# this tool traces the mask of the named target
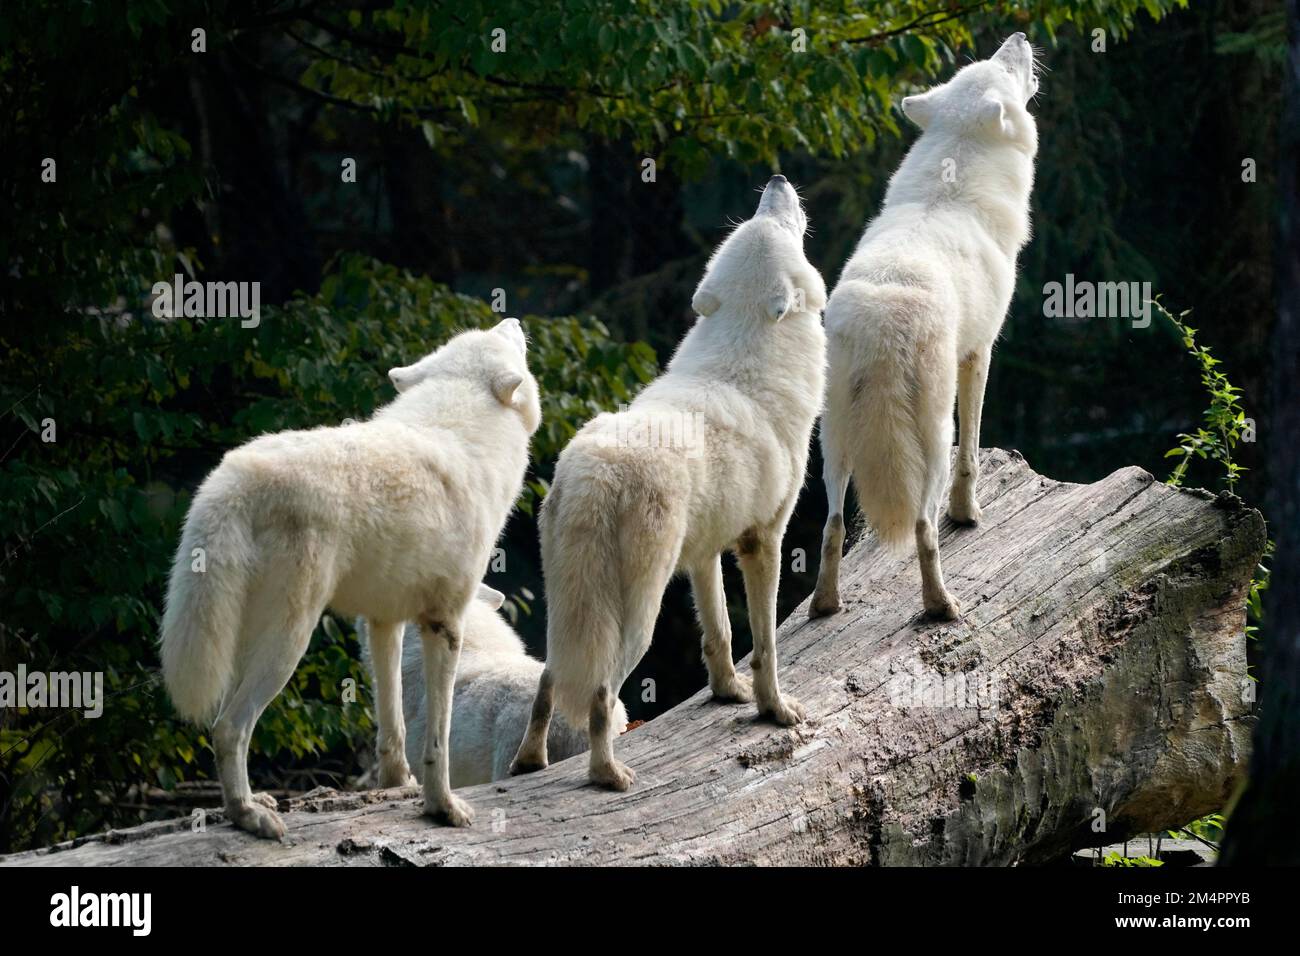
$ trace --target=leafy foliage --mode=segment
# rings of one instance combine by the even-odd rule
[[[1162,861],[1145,855],[1131,857],[1122,855],[1117,851],[1112,851],[1102,860],[1100,865],[1104,867],[1129,868],[1159,867],[1164,865]]]
[[[1248,30],[1223,32],[1216,38],[1215,49],[1218,54],[1246,54],[1253,55],[1280,72],[1285,64],[1287,54],[1286,35],[1286,12],[1282,7],[1262,14]]]
[[[774,161],[781,152],[795,150],[839,157],[873,143],[882,132],[898,133],[891,106],[900,85],[925,82],[955,62],[955,51],[972,45],[974,27],[990,20],[1036,25],[1048,38],[1069,22],[1127,35],[1139,10],[1158,18],[1186,0],[1126,0],[1106,4],[1077,0],[1049,4],[1020,0],[993,5],[977,0],[937,7],[928,1],[789,3],[664,0],[571,0],[543,5],[526,0],[477,0],[458,4],[454,13],[415,4],[398,9],[302,17],[325,37],[318,43],[294,35],[308,64],[294,83],[337,102],[418,123],[431,144],[497,120],[544,119],[607,140],[625,139],[696,176],[719,154],[744,162]]]
[[[1167,480],[1168,485],[1181,486],[1191,463],[1197,459],[1216,461],[1222,466],[1222,479],[1228,492],[1233,492],[1244,469],[1232,459],[1237,444],[1250,426],[1240,403],[1241,390],[1230,382],[1226,374],[1217,368],[1220,364],[1207,347],[1198,344],[1195,339],[1196,331],[1183,321],[1187,311],[1175,316],[1157,301],[1152,303],[1158,312],[1174,325],[1181,337],[1185,349],[1198,365],[1202,384],[1211,401],[1203,416],[1203,424],[1193,432],[1178,434],[1179,445],[1166,453],[1166,458],[1177,458],[1178,462]]]
[[[1198,839],[1216,846],[1221,842],[1227,817],[1221,813],[1212,813],[1191,823],[1179,830],[1166,831],[1170,837],[1180,840],[1193,839]]]
[[[1271,539],[1267,544],[1261,561],[1254,573],[1248,593],[1246,604],[1249,622],[1246,628],[1247,637],[1256,641],[1259,637],[1260,626],[1264,616],[1263,606],[1264,594],[1269,588],[1271,577],[1271,568],[1267,563],[1272,557],[1275,545]]]
[[[1148,856],[1124,856],[1116,850],[1106,854],[1105,858],[1101,862],[1101,866],[1117,866],[1122,869],[1131,866],[1165,866],[1164,862]]]

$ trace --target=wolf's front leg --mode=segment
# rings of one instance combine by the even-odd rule
[[[974,526],[981,519],[982,513],[975,496],[975,487],[979,473],[978,457],[982,411],[991,351],[985,349],[972,352],[961,358],[958,370],[959,446],[956,471],[951,489],[948,514],[955,523]]]
[[[378,781],[381,788],[401,787],[415,784],[405,753],[405,725],[402,708],[401,666],[403,627],[400,623],[369,621],[370,647],[375,679],[377,721]]]
[[[744,579],[749,616],[753,638],[752,670],[754,690],[760,716],[769,716],[784,727],[800,723],[805,717],[804,707],[795,698],[780,694],[777,672],[777,657],[775,643],[777,591],[779,581],[779,536],[768,530],[755,529],[745,533],[737,543],[737,552]]]
[[[726,701],[747,702],[754,700],[751,679],[737,674],[732,657],[731,627],[727,612],[720,555],[715,555],[709,563],[690,572],[691,585],[703,634],[703,654],[709,676],[709,684],[715,698]]]
[[[460,619],[448,621],[422,617],[420,621],[427,699],[423,777],[424,813],[452,826],[470,826],[475,815],[469,804],[452,793],[449,783],[449,736],[455,676],[461,646]]]

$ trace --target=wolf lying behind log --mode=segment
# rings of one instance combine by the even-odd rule
[[[509,777],[509,767],[527,729],[533,695],[545,665],[527,654],[521,639],[497,611],[503,601],[503,594],[481,584],[475,600],[471,601],[462,620],[462,648],[456,675],[449,748],[450,784],[453,789]],[[427,723],[423,674],[423,654],[417,625],[409,622],[405,628],[401,666],[403,715],[406,725],[406,755],[412,766],[420,762]],[[562,716],[551,722],[547,744],[552,759],[559,760],[587,751],[586,727],[575,729]],[[369,626],[363,618],[356,622],[367,666],[371,666],[369,648]],[[615,703],[614,726],[621,729],[628,721],[622,701]]]

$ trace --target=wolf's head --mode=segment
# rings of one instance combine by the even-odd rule
[[[764,189],[754,217],[739,225],[714,253],[692,300],[692,307],[700,316],[709,317],[726,305],[743,312],[756,312],[776,322],[792,311],[817,313],[824,307],[826,298],[824,284],[819,273],[808,263],[803,250],[803,237],[808,225],[799,195],[782,174],[772,177]]]
[[[1037,93],[1039,86],[1034,50],[1023,33],[1016,33],[1007,39],[991,58],[967,65],[948,82],[921,94],[905,97],[901,104],[904,114],[922,130],[941,129],[959,134],[989,137],[1014,144],[1031,153],[1037,149],[1036,124],[1026,108],[1029,100]]]
[[[412,365],[394,368],[388,373],[390,380],[400,394],[432,380],[460,379],[480,383],[503,405],[519,412],[531,436],[540,424],[540,411],[537,383],[527,367],[527,342],[518,319],[507,318],[489,330],[474,330],[461,333]]]
[[[768,217],[790,232],[802,243],[802,239],[807,229],[808,222],[799,195],[783,174],[777,174],[772,177],[764,188],[754,218]]]

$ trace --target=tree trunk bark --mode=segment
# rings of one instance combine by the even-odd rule
[[[890,557],[868,536],[844,559],[844,612],[809,622],[804,603],[777,635],[783,688],[806,704],[809,721],[789,730],[755,720],[752,707],[715,704],[704,691],[617,741],[617,754],[639,773],[632,790],[618,795],[586,786],[586,758],[579,756],[535,775],[462,790],[478,812],[472,829],[442,828],[420,817],[416,791],[349,793],[321,790],[285,804],[286,843],[268,843],[231,829],[214,810],[198,834],[188,819],[159,823],[8,858],[6,864],[478,864],[1000,864],[1047,862],[1076,847],[1182,824],[1223,806],[1240,777],[1251,731],[1245,670],[1244,595],[1265,540],[1262,518],[1235,498],[1173,489],[1132,467],[1090,485],[1065,484],[1038,476],[1016,452],[984,451],[980,493],[985,518],[979,529],[942,528],[941,547],[949,586],[964,605],[959,623],[922,622],[916,559]]]

